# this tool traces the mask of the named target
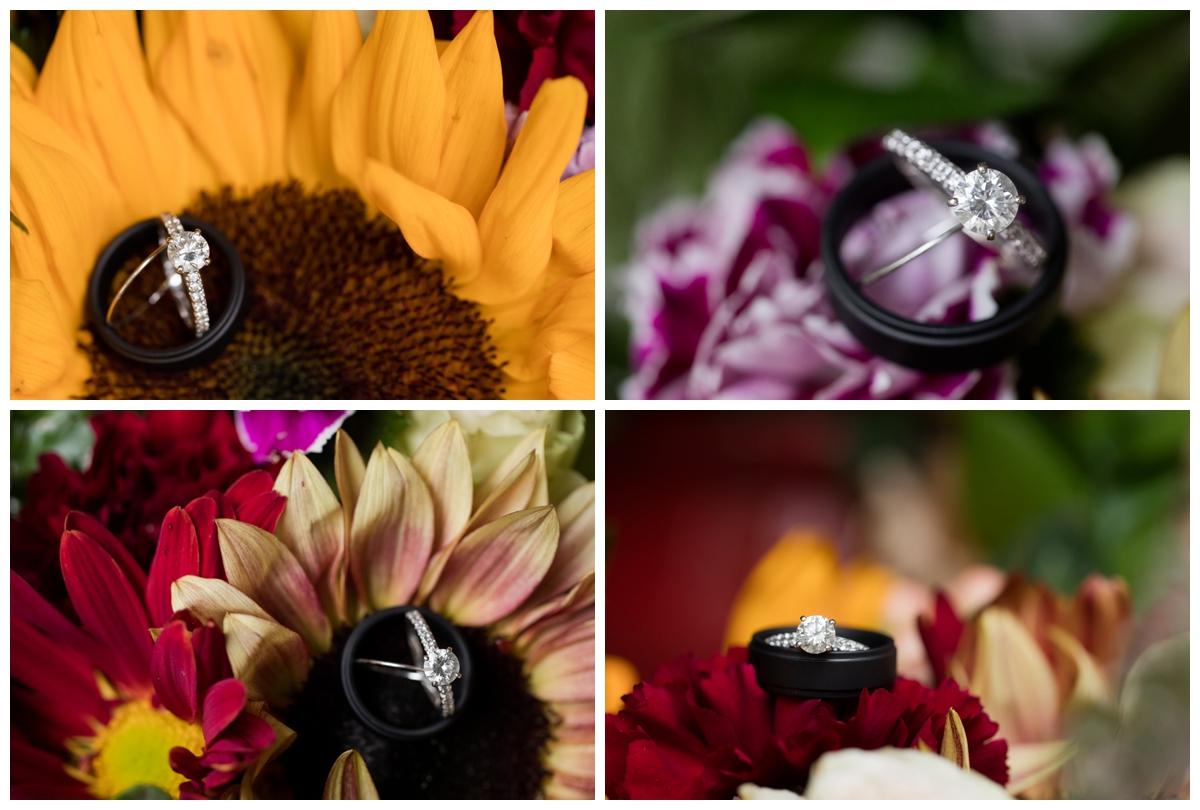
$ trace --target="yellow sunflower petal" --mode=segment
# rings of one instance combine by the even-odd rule
[[[10,41],[10,94],[28,100],[32,99],[37,81],[37,71],[29,57],[19,48]]]
[[[580,400],[593,398],[595,389],[595,339],[587,338],[575,341],[554,352],[550,359],[549,378],[549,392],[556,400]]]
[[[212,171],[177,119],[160,101],[149,84],[133,12],[68,11],[64,15],[37,86],[36,101],[71,135],[101,161],[110,180],[126,201],[131,217],[150,217],[164,210],[179,210],[213,179]]]
[[[446,86],[445,137],[438,176],[434,189],[440,194],[467,209],[474,218],[478,218],[496,182],[504,155],[507,128],[505,118],[501,64],[493,30],[493,19],[491,11],[480,11],[475,14],[441,56],[440,63]]]
[[[462,289],[464,296],[486,305],[517,298],[534,286],[546,267],[552,248],[552,224],[560,177],[576,148],[582,131],[587,104],[587,93],[579,79],[567,77],[545,82],[535,98],[526,121],[500,178],[479,219],[479,228],[484,260],[480,276]]]
[[[292,49],[277,19],[270,11],[188,11],[155,65],[155,82],[160,92],[215,167],[218,180],[242,189],[286,178],[285,158],[288,104],[295,67]]]
[[[317,12],[309,10],[275,10],[274,13],[292,49],[297,65],[303,65],[310,41],[311,32]]]
[[[61,323],[50,296],[43,282],[11,279],[11,380],[10,391],[13,398],[51,399],[82,395],[90,369],[86,356],[72,338],[72,331]],[[23,237],[13,225],[13,240]]]
[[[151,76],[155,74],[159,58],[181,24],[184,14],[183,10],[144,10],[142,17],[142,34],[147,63],[150,68]]]
[[[481,253],[479,235],[474,219],[466,209],[417,183],[381,162],[368,158],[362,182],[363,195],[397,224],[408,243],[417,254],[429,259],[442,260],[446,276],[459,279],[478,274]]]
[[[553,219],[553,249],[578,275],[595,271],[595,169],[574,176],[560,183]]]
[[[301,86],[290,118],[287,147],[287,166],[291,174],[310,186],[336,187],[346,182],[334,166],[332,150],[331,109],[335,92],[352,65],[362,46],[362,37],[356,14],[352,11],[314,11],[312,15],[311,31]]]

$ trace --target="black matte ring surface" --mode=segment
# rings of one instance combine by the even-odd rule
[[[981,161],[1009,176],[1027,200],[1020,210],[1048,253],[1035,283],[1021,298],[1005,305],[991,318],[962,324],[928,324],[902,317],[869,300],[844,268],[839,251],[847,232],[880,202],[913,187],[895,164],[895,157],[889,153],[874,160],[861,169],[835,199],[822,226],[821,249],[827,288],[836,314],[857,339],[873,353],[901,365],[931,373],[955,373],[991,366],[1022,351],[1037,339],[1055,316],[1065,268],[1067,248],[1066,232],[1060,213],[1041,182],[1023,165],[968,143],[933,141],[930,145],[958,165],[970,171]]]
[[[754,666],[758,685],[769,693],[801,698],[835,699],[857,697],[864,688],[868,690],[890,685],[896,677],[896,649],[892,638],[882,633],[838,626],[836,636],[860,642],[869,647],[867,651],[851,652],[833,651],[817,655],[799,649],[771,646],[765,640],[772,635],[795,632],[795,625],[762,630],[754,634],[748,648],[748,662]]]
[[[211,225],[183,215],[180,220],[186,230],[200,229],[204,238],[227,258],[231,274],[229,298],[221,315],[204,335],[180,346],[164,349],[139,346],[124,339],[106,321],[109,293],[114,277],[124,262],[140,248],[157,242],[160,225],[159,219],[149,219],[135,224],[117,236],[103,251],[90,278],[88,294],[89,316],[100,339],[111,349],[128,361],[157,370],[172,371],[194,367],[215,359],[234,337],[244,321],[249,301],[245,269],[237,251],[227,237]]]
[[[381,610],[365,618],[351,634],[342,653],[341,674],[344,694],[356,716],[371,730],[383,736],[398,740],[416,740],[430,737],[444,730],[463,714],[469,698],[472,674],[471,654],[466,640],[454,625],[438,614],[424,607],[401,606]],[[393,621],[408,624],[404,614],[415,608],[425,618],[436,641],[441,647],[452,647],[459,660],[461,677],[452,684],[455,706],[455,713],[423,728],[403,728],[390,724],[372,712],[366,704],[356,678],[364,672],[364,667],[355,665],[355,659],[360,657],[358,650],[370,631],[383,622]],[[414,682],[413,689],[423,688]]]

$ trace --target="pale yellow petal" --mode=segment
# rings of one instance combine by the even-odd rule
[[[275,622],[244,614],[230,613],[225,616],[222,629],[226,639],[226,648],[234,675],[245,684],[249,699],[262,700],[277,706],[288,706],[300,692],[307,677],[310,662],[308,649],[300,635]]]
[[[155,75],[156,86],[214,166],[219,181],[243,190],[286,178],[285,162],[288,103],[295,67],[292,49],[276,17],[270,11],[188,11],[158,60]]]
[[[101,163],[110,181],[126,201],[131,219],[154,216],[164,210],[180,210],[203,188],[213,185],[214,173],[176,116],[150,87],[133,11],[66,11],[38,82],[36,97],[38,105],[48,113]]]
[[[398,225],[410,247],[421,257],[442,261],[445,274],[449,280],[465,278],[477,274],[481,259],[479,233],[474,220],[466,209],[417,183],[381,162],[368,158],[361,186],[363,195]]]
[[[435,507],[437,534],[435,550],[446,546],[463,531],[471,515],[473,488],[470,460],[464,435],[458,421],[451,419],[442,423],[427,436],[412,457],[412,463],[427,484]]]
[[[309,186],[330,188],[346,184],[347,180],[338,173],[333,161],[331,115],[334,94],[351,67],[362,46],[362,38],[356,14],[352,11],[314,11],[302,82],[290,117],[287,148],[287,162],[289,173]]]
[[[506,482],[513,471],[524,466],[528,455],[532,452],[536,453],[539,474],[535,489],[530,498],[529,506],[541,506],[549,503],[545,466],[545,442],[548,428],[543,426],[524,435],[510,450],[478,487],[475,493],[475,501],[478,507]]]
[[[506,131],[501,64],[493,30],[493,17],[491,11],[478,11],[441,55],[440,64],[445,80],[446,95],[444,144],[435,189],[438,193],[467,209],[474,218],[478,218],[498,178],[506,144]]]
[[[520,297],[537,283],[549,259],[552,247],[552,224],[560,177],[576,148],[582,131],[588,94],[577,78],[566,77],[543,83],[529,111],[529,115],[498,182],[479,219],[479,227],[484,263],[480,275],[462,290],[463,296],[487,305]]]
[[[274,621],[255,601],[225,580],[186,575],[171,583],[171,606],[173,611],[188,611],[200,622],[211,622],[219,626],[223,625],[225,616],[230,613],[244,614],[267,620]]]
[[[16,45],[10,41],[10,96],[14,96],[28,100],[32,100],[37,80],[37,71],[29,57]]]

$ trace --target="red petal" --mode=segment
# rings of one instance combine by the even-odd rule
[[[208,797],[203,794],[200,784],[194,782],[188,782],[180,785],[180,800],[206,800]]]
[[[154,644],[151,668],[156,693],[163,706],[178,717],[190,723],[195,719],[198,701],[197,684],[197,663],[186,626],[182,621],[170,621],[163,629]]]
[[[68,514],[65,523],[65,531],[77,530],[97,541],[114,559],[138,594],[145,594],[147,582],[146,574],[125,545],[117,538],[99,521],[86,513],[73,511]]]
[[[215,501],[218,506],[218,518],[227,519],[236,519],[236,509],[228,497],[225,494],[212,489],[203,496]]]
[[[248,713],[243,713],[221,733],[220,739],[206,747],[206,759],[209,752],[220,752],[230,754],[256,754],[274,743],[276,738],[275,730],[265,720]]]
[[[29,585],[24,579],[14,572],[10,572],[10,584],[11,616],[25,621],[58,644],[69,647],[82,653],[96,666],[106,673],[112,672],[115,665],[115,657],[112,651],[86,634],[70,622]]]
[[[935,615],[932,621],[924,616],[918,616],[918,628],[935,675],[935,682],[940,683],[945,679],[949,662],[956,651],[964,631],[964,624],[959,620],[944,593],[938,592],[937,597]]]
[[[525,111],[529,109],[533,100],[544,81],[555,78],[555,74],[558,60],[556,50],[553,46],[537,47],[533,51],[529,71],[521,90],[520,99],[520,110]]]
[[[214,684],[233,675],[231,666],[226,651],[224,633],[215,625],[210,623],[196,628],[192,635],[192,646],[196,657],[198,676],[197,695],[205,695]]]
[[[233,505],[235,509],[240,509],[249,499],[267,492],[273,491],[274,479],[270,474],[263,470],[254,470],[242,476],[226,489],[225,493]]]
[[[206,745],[211,745],[218,735],[232,723],[242,711],[246,701],[246,688],[237,678],[229,678],[213,685],[205,695],[202,724]]]
[[[14,616],[10,622],[10,676],[55,702],[74,709],[83,716],[103,720],[109,715],[97,686],[93,668],[85,655],[66,646],[57,644],[24,621]]]
[[[286,497],[273,491],[262,493],[251,498],[237,508],[237,520],[255,525],[269,532],[273,532],[279,519],[283,512],[286,505]]]
[[[11,776],[12,798],[21,798],[17,792],[23,788],[27,790],[46,791],[52,789],[84,788],[84,785],[71,777],[65,772],[63,760],[51,753],[17,737],[11,741]],[[85,788],[82,794],[64,795],[60,798],[92,798]]]
[[[200,576],[207,578],[224,578],[215,521],[220,516],[217,500],[204,496],[189,503],[186,509],[195,527],[199,543]]]
[[[85,628],[90,634],[113,650],[115,671],[109,673],[119,685],[134,693],[143,694],[151,691],[150,669],[151,640],[148,621],[140,600],[114,560],[91,538],[79,532],[64,532],[60,548],[60,557],[65,583],[73,604]]]
[[[189,779],[200,780],[207,774],[208,769],[201,764],[200,758],[185,747],[174,747],[169,754],[169,761],[173,771]]]
[[[185,575],[200,575],[200,549],[198,536],[191,518],[182,508],[175,507],[168,512],[162,523],[157,550],[151,566],[146,593],[150,617],[156,626],[162,626],[169,620],[172,614],[170,587],[175,580]]]

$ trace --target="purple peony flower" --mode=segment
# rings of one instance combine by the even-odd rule
[[[626,275],[628,313],[633,324],[632,357],[635,372],[622,391],[629,398],[829,399],[844,398],[1000,398],[1014,395],[1011,365],[950,375],[929,375],[872,356],[836,318],[826,294],[818,258],[820,221],[833,194],[850,173],[848,157],[837,158],[823,179],[813,176],[805,150],[786,125],[769,120],[752,125],[712,176],[700,202],[674,202],[639,228],[635,255]],[[870,294],[880,305],[922,321],[957,322],[989,317],[996,311],[994,292],[1006,282],[989,251],[962,237],[956,237],[873,287]],[[945,205],[924,192],[911,192],[880,206],[847,236],[842,253],[851,272],[866,273],[921,243],[925,230],[945,217]]]
[[[328,440],[334,435],[344,421],[354,411],[344,410],[309,410],[291,411],[257,410],[253,411],[236,411],[235,416],[235,425],[242,444],[258,464],[268,463],[294,451],[313,452],[320,451]]]

